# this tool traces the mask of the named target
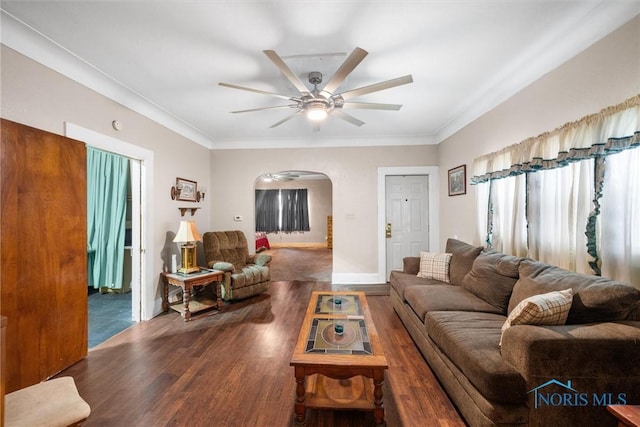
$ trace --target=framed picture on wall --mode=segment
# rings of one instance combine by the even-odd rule
[[[462,165],[448,170],[448,190],[449,196],[454,196],[466,194],[466,165]]]
[[[197,182],[189,180],[182,178],[176,178],[176,187],[179,191],[177,195],[177,200],[194,202],[198,201],[197,198]]]

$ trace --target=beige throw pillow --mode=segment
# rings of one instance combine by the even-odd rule
[[[416,277],[439,280],[450,284],[450,262],[452,254],[448,253],[435,253],[420,251],[420,269]]]
[[[499,345],[501,346],[503,333],[511,326],[525,324],[534,325],[561,325],[565,324],[571,307],[573,296],[573,292],[571,288],[563,291],[556,291],[532,296],[523,300],[511,311],[501,329],[501,337]]]

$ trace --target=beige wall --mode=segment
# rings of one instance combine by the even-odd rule
[[[640,92],[640,16],[629,23],[537,81],[494,109],[473,122],[439,145],[439,162],[443,186],[440,208],[440,233],[442,244],[450,237],[457,236],[463,240],[476,243],[474,216],[475,190],[473,186],[467,186],[467,195],[448,197],[446,190],[447,170],[465,163],[470,167],[474,158],[492,152],[553,129],[592,113],[596,113],[605,107],[617,104]]]
[[[427,166],[436,166],[437,146],[400,146],[396,147],[321,148],[301,149],[223,150],[211,151],[212,162],[211,181],[216,193],[212,208],[212,226],[217,229],[240,229],[251,236],[254,228],[254,199],[253,192],[255,180],[261,174],[287,170],[307,170],[326,174],[332,182],[333,198],[333,275],[341,277],[346,274],[355,276],[377,274],[378,268],[377,210],[378,206],[378,167]],[[246,220],[239,224],[232,219],[237,215],[243,216]]]
[[[474,242],[474,188],[469,186],[466,196],[447,197],[447,169],[464,164],[470,166],[473,158],[536,135],[640,93],[640,17],[630,23],[552,72],[469,125],[438,146],[420,146],[209,151],[142,116],[2,46],[1,115],[5,118],[59,134],[64,134],[64,121],[70,122],[152,151],[154,155],[154,174],[148,199],[152,206],[153,220],[148,232],[152,234],[153,264],[145,285],[157,298],[158,276],[163,267],[161,256],[167,233],[176,230],[180,217],[177,207],[186,203],[169,200],[169,189],[177,176],[197,181],[209,189],[205,200],[195,217],[199,230],[240,228],[251,237],[254,226],[253,190],[256,178],[263,173],[295,169],[315,171],[327,174],[332,182],[334,226],[334,274],[366,275],[378,272],[378,185],[378,167],[440,166],[440,248],[450,235]],[[111,122],[116,119],[125,125],[119,133],[112,129]],[[240,224],[232,219],[240,214],[246,219]]]
[[[327,239],[327,216],[332,215],[332,182],[328,179],[303,180],[302,179],[291,181],[274,181],[267,183],[260,180],[256,181],[255,189],[307,189],[307,194],[309,209],[309,225],[310,231],[301,233],[268,233],[269,242],[273,245],[290,246],[311,244],[318,245],[326,245]],[[271,171],[275,173],[280,171]]]
[[[2,45],[1,56],[1,114],[3,118],[61,135],[65,135],[65,122],[70,122],[77,125],[143,148],[153,152],[153,182],[149,182],[148,193],[144,195],[149,204],[153,222],[147,225],[147,233],[151,233],[151,247],[145,247],[153,256],[144,285],[146,293],[153,296],[145,309],[147,313],[157,312],[160,306],[159,275],[164,266],[161,255],[165,246],[167,232],[176,232],[181,218],[177,207],[194,203],[172,201],[170,197],[170,187],[175,184],[175,177],[191,179],[208,188],[210,164],[209,150],[98,94]],[[202,208],[193,218],[200,230],[207,230],[210,225],[210,198],[197,205]],[[110,124],[116,119],[122,122],[124,129],[117,133]]]

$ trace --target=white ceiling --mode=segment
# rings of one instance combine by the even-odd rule
[[[289,1],[267,0],[241,1],[2,1],[2,43],[20,51],[209,148],[361,145],[436,144],[640,13],[640,0],[607,0],[385,1]],[[356,46],[370,53],[350,75],[339,91],[353,89],[411,73],[414,83],[362,96],[354,101],[404,104],[400,111],[348,110],[352,115],[367,123],[360,128],[331,116],[316,132],[305,117],[297,117],[273,129],[268,127],[291,113],[284,109],[231,115],[230,111],[289,103],[277,98],[218,86],[219,81],[295,96],[297,92],[261,51],[273,48],[306,84],[309,71],[322,71],[326,82],[344,59]]]

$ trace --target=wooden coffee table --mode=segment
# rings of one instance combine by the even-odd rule
[[[607,407],[608,411],[614,415],[618,420],[618,427],[633,427],[640,426],[640,405],[608,405]]]
[[[297,425],[305,425],[307,408],[372,410],[376,426],[384,426],[383,390],[384,372],[388,367],[376,329],[371,318],[365,294],[361,292],[321,292],[317,291],[312,294],[290,364],[295,368],[296,388],[295,413],[295,421]]]

